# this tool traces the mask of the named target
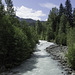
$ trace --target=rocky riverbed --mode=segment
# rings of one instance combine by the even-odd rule
[[[46,50],[49,54],[50,53],[51,58],[58,61],[59,62],[59,66],[61,66],[67,73],[67,75],[75,75],[75,71],[71,69],[71,68],[67,63],[67,57],[65,56],[68,50],[68,47],[66,46],[58,46],[57,44],[53,44],[55,45],[52,45],[46,48]]]

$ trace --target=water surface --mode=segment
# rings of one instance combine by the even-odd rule
[[[12,71],[9,75],[67,75],[64,73],[66,72],[62,70],[60,66],[58,66],[58,62],[52,59],[51,58],[47,52],[45,51],[46,47],[47,47],[53,44],[54,43],[46,42],[48,41],[39,40],[40,44],[38,46],[38,43],[35,51],[30,59],[26,59],[28,60],[22,63],[24,64],[22,64],[18,67],[13,70]]]

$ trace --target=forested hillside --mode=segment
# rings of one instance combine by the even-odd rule
[[[61,3],[58,10],[55,6],[55,8],[51,8],[53,9],[49,11],[51,12],[49,13],[47,22],[42,23],[39,21],[36,22],[35,28],[39,37],[39,39],[45,39],[45,40],[54,42],[61,46],[61,45],[68,46],[68,53],[66,54],[67,58],[67,60],[70,66],[74,69],[75,69],[75,7],[73,10],[72,7],[70,0],[66,0],[65,5],[64,7],[62,3]]]
[[[0,0],[0,68],[4,67],[6,68],[10,68],[15,67],[15,66],[20,64],[20,63],[28,58],[29,58],[33,51],[35,46],[36,46],[36,43],[38,43],[38,39],[37,35],[34,30],[34,27],[28,26],[26,22],[22,20],[23,21],[19,21],[16,17],[15,10],[14,12],[13,4],[11,0],[5,0],[5,2],[7,6],[7,10],[5,10],[5,6],[2,4],[2,0]]]

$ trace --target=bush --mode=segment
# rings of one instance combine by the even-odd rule
[[[69,32],[67,36],[67,40],[68,50],[67,57],[69,65],[74,69],[75,69],[75,28],[71,29],[69,29]]]
[[[60,45],[65,45],[63,46],[67,45],[67,41],[66,34],[64,33],[60,34],[62,35],[57,35],[55,39],[55,42]]]
[[[1,66],[5,66],[7,68],[11,68],[17,65],[18,65],[23,61],[30,57],[31,54],[34,50],[33,49],[35,46],[38,40],[39,39],[35,38],[34,33],[32,33],[28,26],[29,25],[25,25],[22,29],[23,23],[21,27],[20,25],[19,27],[16,25],[12,24],[12,21],[10,20],[10,16],[6,15],[8,16],[4,16],[2,20],[3,23],[0,25],[0,64]],[[17,22],[16,23],[17,25]]]
[[[68,52],[67,56],[69,65],[74,69],[75,69],[75,43],[74,46],[68,48]]]

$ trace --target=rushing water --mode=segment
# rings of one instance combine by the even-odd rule
[[[39,40],[40,44],[38,45],[37,46],[37,47],[31,58],[24,62],[23,63],[23,64],[13,70],[12,71],[12,72],[7,75],[66,75],[65,72],[66,71],[63,71],[60,67],[59,65],[58,67],[58,62],[50,58],[48,53],[45,51],[46,47],[47,47],[53,44],[54,43],[52,43],[45,41],[41,40],[43,41]]]

